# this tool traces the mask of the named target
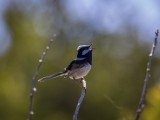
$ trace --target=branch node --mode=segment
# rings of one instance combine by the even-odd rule
[[[48,46],[46,47],[47,51],[50,47]]]
[[[34,112],[32,111],[31,110],[30,115],[34,115]]]
[[[152,57],[154,55],[151,53],[150,52],[149,57]]]
[[[150,69],[148,68],[145,70],[148,72],[150,72]]]
[[[39,59],[39,63],[42,63],[44,61],[41,59]]]
[[[43,55],[47,54],[45,53],[47,52],[43,52]]]
[[[34,87],[33,90],[35,92],[38,90]]]

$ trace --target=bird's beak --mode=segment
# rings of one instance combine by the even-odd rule
[[[91,44],[90,43],[89,49],[91,50],[96,49],[91,47],[93,45]]]

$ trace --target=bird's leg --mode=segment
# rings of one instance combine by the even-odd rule
[[[82,78],[81,77],[80,82],[82,85],[82,86],[85,90],[86,93],[86,82],[84,78]]]

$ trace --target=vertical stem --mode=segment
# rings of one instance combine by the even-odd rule
[[[86,83],[85,79],[82,79],[82,85],[83,87],[82,88],[81,95],[78,101],[75,111],[73,115],[73,120],[77,120],[78,115],[80,107],[85,95],[86,91]]]
[[[139,120],[139,119],[144,107],[144,102],[147,91],[149,79],[151,75],[150,73],[151,71],[151,67],[152,63],[153,55],[154,54],[157,43],[158,35],[159,35],[159,31],[158,29],[155,33],[155,38],[149,55],[149,60],[147,65],[146,74],[145,78],[142,92],[139,103],[135,116],[135,119],[133,120]]]
[[[52,38],[49,42],[47,46],[40,59],[39,58],[39,62],[35,72],[32,79],[32,84],[30,93],[29,97],[30,95],[29,104],[29,108],[28,119],[26,120],[32,120],[32,117],[34,113],[33,110],[33,102],[34,94],[36,91],[36,79],[38,75],[40,68],[43,62],[47,52],[49,49],[51,45],[55,39],[56,38],[56,34],[54,34]]]

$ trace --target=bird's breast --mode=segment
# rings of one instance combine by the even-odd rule
[[[70,77],[68,78],[75,79],[79,79],[85,77],[91,69],[91,65],[89,63],[85,63],[83,66],[78,68],[74,69],[71,70],[68,75]]]

